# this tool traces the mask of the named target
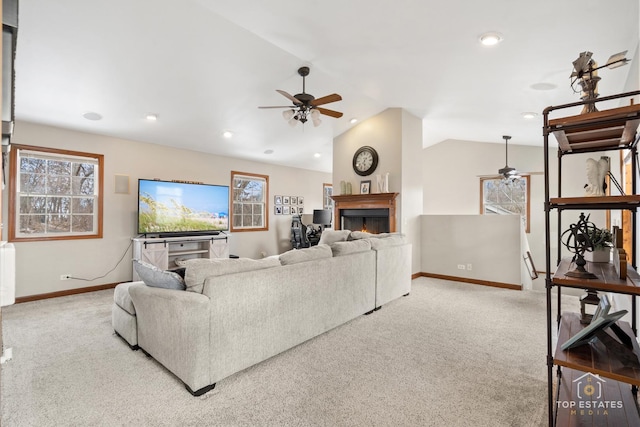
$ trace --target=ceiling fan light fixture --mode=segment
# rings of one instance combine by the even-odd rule
[[[314,109],[314,110],[311,111],[311,117],[312,123],[314,127],[318,127],[322,122],[321,118],[320,120],[320,115],[319,111]]]
[[[282,114],[284,119],[288,121],[292,119],[295,113],[296,112],[292,109],[288,110],[284,110]]]
[[[480,35],[479,38],[480,43],[485,46],[493,46],[501,42],[504,38],[500,33],[493,31],[489,32],[486,32]]]

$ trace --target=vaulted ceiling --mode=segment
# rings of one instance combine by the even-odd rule
[[[333,138],[352,127],[351,118],[362,121],[390,107],[402,107],[424,120],[424,146],[451,139],[502,143],[502,134],[512,134],[514,144],[541,145],[542,110],[546,107],[580,100],[570,87],[571,62],[583,51],[590,51],[600,64],[619,51],[628,50],[629,59],[637,54],[640,12],[637,0],[539,0],[531,3],[508,0],[464,0],[440,1],[322,0],[295,1],[277,0],[109,0],[20,0],[18,43],[16,66],[16,119],[217,154],[330,172]],[[304,64],[312,69],[306,81],[306,91],[318,97],[336,92],[344,99],[325,107],[344,112],[343,118],[322,117],[322,125],[289,126],[278,109],[257,109],[261,105],[289,105],[276,88],[295,94],[301,92],[302,82],[296,70]],[[601,70],[600,94],[606,95],[622,92],[635,67]],[[497,30],[505,39],[493,47],[484,47],[478,41],[480,33]],[[96,122],[82,118],[85,112],[96,112],[103,117]],[[159,115],[154,123],[144,118],[148,112]],[[539,113],[534,119],[524,120],[523,112]],[[233,131],[233,138],[222,137],[225,130]]]

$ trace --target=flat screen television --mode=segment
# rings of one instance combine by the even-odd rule
[[[138,186],[138,233],[168,236],[211,234],[229,230],[229,186],[178,182],[155,180],[139,179]]]

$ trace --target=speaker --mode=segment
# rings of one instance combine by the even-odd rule
[[[129,194],[130,191],[129,186],[129,176],[125,175],[115,175],[115,193],[118,194]]]

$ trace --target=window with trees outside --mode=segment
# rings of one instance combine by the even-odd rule
[[[54,240],[102,237],[102,213],[103,155],[15,144],[11,146],[9,192],[9,241],[19,241]]]
[[[525,228],[525,232],[529,233],[530,229],[529,225],[530,201],[530,177],[526,175],[518,178],[508,178],[498,177],[480,178],[480,205],[481,214],[516,215],[520,215]]]
[[[246,231],[263,231],[268,230],[268,176],[256,174],[232,171],[231,175],[232,201],[231,218],[231,232]]]

